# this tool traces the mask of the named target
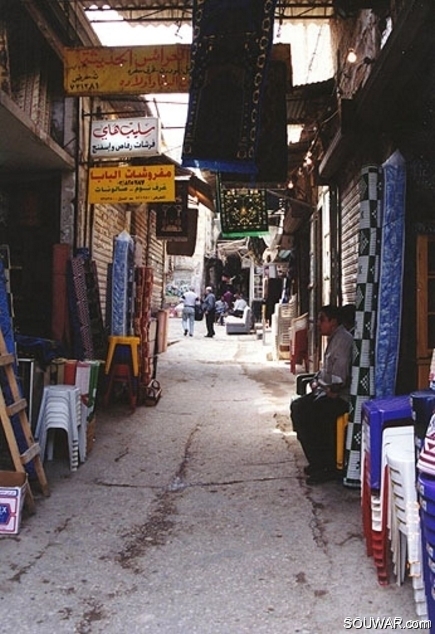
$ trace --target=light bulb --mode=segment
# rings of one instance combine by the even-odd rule
[[[352,48],[348,50],[347,59],[348,62],[352,64],[354,64],[357,60],[357,56],[355,50]]]

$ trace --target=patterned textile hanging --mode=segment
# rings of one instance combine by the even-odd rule
[[[193,256],[196,246],[198,218],[198,209],[194,208],[189,208],[187,217],[188,219],[188,235],[187,240],[168,240],[166,244],[166,251],[168,255]]]
[[[150,204],[150,208],[156,212],[156,238],[162,240],[187,240],[188,236],[188,190],[189,180],[183,181],[176,181],[176,198],[175,202],[165,203],[154,203]]]
[[[268,66],[262,106],[257,150],[256,155],[256,165],[258,169],[256,176],[256,180],[263,183],[270,182],[279,183],[287,180],[288,172],[287,114],[287,66],[284,62],[271,59]]]
[[[182,165],[188,167],[194,167],[226,172],[256,173],[255,159],[266,69],[272,43],[276,0],[195,0],[193,11],[193,39],[191,51],[191,77],[188,112],[182,154]]]
[[[223,183],[218,175],[217,182],[217,208],[220,213],[222,237],[227,238],[247,237],[250,236],[257,237],[268,233],[268,218],[266,190],[246,187],[236,187]]]
[[[346,486],[359,488],[361,475],[361,457],[362,405],[364,401],[375,396],[374,386],[375,336],[379,273],[379,258],[381,239],[380,223],[382,194],[381,189],[381,175],[380,168],[376,166],[367,166],[362,169],[360,184],[360,209],[359,252],[356,296],[355,341],[351,388],[350,392],[351,398],[349,414],[349,424],[347,428],[345,474],[343,482]]]

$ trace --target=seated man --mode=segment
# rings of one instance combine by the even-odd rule
[[[234,300],[233,309],[229,310],[229,314],[238,317],[243,317],[244,311],[245,307],[246,309],[247,304],[246,300],[242,297],[240,293],[235,293]]]
[[[338,417],[348,411],[349,393],[353,344],[353,337],[339,321],[339,309],[331,305],[321,307],[318,318],[318,325],[321,335],[327,337],[328,341],[324,356],[322,368],[314,377],[311,383],[312,392],[292,401],[290,408],[293,426],[309,464],[304,470],[308,477],[307,484],[316,484],[336,478],[336,421]]]

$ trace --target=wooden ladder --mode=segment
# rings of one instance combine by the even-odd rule
[[[4,394],[0,388],[0,419],[8,445],[12,461],[17,472],[26,473],[25,466],[32,461],[43,495],[49,497],[50,493],[40,454],[40,447],[34,440],[26,412],[27,402],[20,394],[14,369],[16,360],[14,355],[8,352],[6,346],[3,334],[0,328],[0,366],[4,371],[6,378],[6,383],[9,387],[12,402],[7,406]],[[18,415],[27,448],[22,454],[20,452],[12,425],[11,417]],[[26,489],[25,503],[28,511],[32,513],[36,510],[32,491],[28,482]]]

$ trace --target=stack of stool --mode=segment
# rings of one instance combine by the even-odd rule
[[[47,386],[44,388],[35,434],[40,446],[40,456],[44,460],[47,449],[47,459],[52,461],[54,449],[54,436],[55,430],[63,430],[67,433],[70,467],[71,471],[76,471],[80,462],[86,461],[86,431],[82,423],[80,389],[74,386],[60,384]]]
[[[385,398],[368,400],[362,404],[362,453],[361,457],[362,471],[362,508],[363,526],[368,556],[373,556],[377,571],[378,580],[381,585],[389,584],[388,559],[388,487],[385,479],[386,471],[386,449],[389,444],[399,443],[408,438],[414,444],[414,430],[410,400],[408,396],[393,396]]]
[[[126,388],[128,393],[130,405],[134,412],[137,403],[139,384],[139,354],[140,338],[133,336],[109,336],[108,341],[108,351],[105,365],[106,383],[106,388],[104,398],[104,406],[108,405],[116,384]]]
[[[404,583],[406,570],[411,578],[417,615],[421,617],[427,617],[427,606],[423,570],[423,562],[419,510],[417,498],[416,481],[415,447],[409,439],[407,443],[391,444],[386,448],[386,458],[388,473],[389,488],[391,499],[389,507],[389,526],[392,556],[397,585]]]

